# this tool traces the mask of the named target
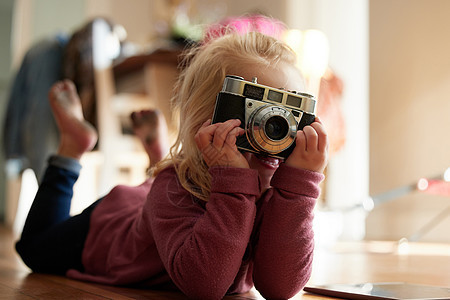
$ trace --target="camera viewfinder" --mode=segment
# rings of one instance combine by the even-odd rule
[[[299,108],[300,108],[301,104],[301,100],[303,100],[299,97],[293,96],[292,95],[288,95],[286,103],[287,105],[292,106]]]
[[[282,93],[271,90],[269,90],[268,95],[268,100],[270,100],[276,102],[281,103],[282,101],[283,94]]]
[[[256,86],[247,84],[245,84],[243,94],[246,98],[247,97],[257,100],[262,100],[264,95],[265,89],[261,87]]]

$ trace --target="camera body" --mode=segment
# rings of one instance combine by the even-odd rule
[[[295,146],[296,132],[315,121],[315,113],[316,99],[311,94],[283,90],[262,85],[257,83],[257,79],[253,78],[252,82],[246,81],[241,77],[227,74],[223,84],[222,91],[217,95],[215,108],[212,123],[224,122],[230,119],[240,119],[242,128],[246,131],[244,135],[237,137],[236,146],[241,151],[245,151],[282,159],[286,159],[290,154]]]

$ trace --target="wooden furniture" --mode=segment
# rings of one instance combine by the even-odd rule
[[[112,68],[117,94],[125,96],[136,95],[144,95],[148,100],[147,106],[158,108],[163,112],[170,130],[174,130],[176,126],[173,122],[170,102],[176,78],[179,71],[178,67],[181,62],[181,58],[182,48],[174,47],[176,48],[165,48],[157,49],[148,53],[138,54],[116,62]],[[131,98],[131,104],[132,106],[132,96]]]
[[[179,57],[181,52],[178,48],[158,49],[153,51],[132,56],[110,64],[106,66],[95,67],[95,81],[97,100],[97,119],[99,135],[98,151],[91,154],[99,158],[96,187],[98,197],[104,194],[117,184],[129,184],[133,185],[141,183],[146,177],[146,171],[149,165],[148,157],[139,141],[132,134],[130,115],[133,111],[139,111],[145,109],[159,109],[165,117],[169,130],[168,140],[173,141],[176,133],[170,105],[173,89],[178,72]]]
[[[428,244],[414,243],[409,246],[409,254],[399,254],[397,244],[393,242],[363,242],[338,244],[326,249],[318,247],[315,252],[313,273],[309,284],[346,283],[355,283],[397,281],[446,287],[450,287],[450,244]],[[11,299],[152,299],[162,300],[167,299],[175,300],[188,299],[180,293],[127,288],[101,285],[73,280],[60,276],[31,273],[17,255],[13,248],[14,237],[10,230],[0,227],[0,298]],[[229,296],[224,299],[264,299],[254,290],[246,294]],[[333,299],[301,292],[292,299]],[[400,250],[405,251],[401,246]]]

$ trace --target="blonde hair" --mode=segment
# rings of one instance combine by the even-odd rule
[[[191,50],[186,56],[189,66],[182,71],[177,82],[175,94],[173,101],[174,108],[179,116],[179,130],[177,139],[170,151],[169,157],[159,163],[153,171],[153,175],[157,174],[163,169],[169,166],[174,166],[178,177],[183,187],[193,195],[201,200],[208,201],[210,190],[211,177],[208,171],[208,167],[203,160],[202,155],[195,142],[194,137],[198,130],[205,121],[212,118],[216,96],[220,92],[225,77],[232,68],[258,65],[264,67],[276,67],[279,62],[295,64],[295,55],[289,47],[279,40],[257,32],[251,32],[243,35],[232,33],[227,34],[197,48]]]

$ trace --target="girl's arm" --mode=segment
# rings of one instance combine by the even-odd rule
[[[211,124],[211,120],[207,120],[200,128],[194,138],[212,177],[210,197],[204,208],[199,204],[193,204],[196,200],[179,185],[175,172],[167,180],[171,183],[163,185],[158,192],[153,187],[149,200],[154,204],[151,208],[151,225],[158,250],[165,267],[174,283],[188,296],[197,299],[218,299],[223,297],[233,283],[239,271],[252,229],[256,210],[255,201],[259,191],[258,175],[256,171],[250,169],[246,160],[236,148],[236,137],[243,133],[239,120],[229,120],[223,123]]]
[[[173,281],[183,293],[194,299],[221,299],[229,289],[239,271],[252,229],[256,210],[255,202],[256,196],[259,192],[257,172],[255,170],[239,168],[213,167],[210,171],[212,178],[211,195],[208,203],[197,203],[187,191],[182,188],[173,169],[163,171],[156,178],[148,199],[149,220],[160,257],[168,273]]]
[[[263,204],[263,216],[259,231],[259,241],[255,248],[254,272],[253,277],[256,289],[265,297],[269,299],[276,298],[291,298],[300,291],[309,279],[311,274],[314,245],[314,240],[312,224],[313,218],[313,211],[319,192],[318,184],[325,177],[319,173],[295,168],[282,164],[274,175],[271,182],[273,189],[269,190]]]

